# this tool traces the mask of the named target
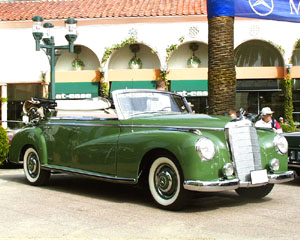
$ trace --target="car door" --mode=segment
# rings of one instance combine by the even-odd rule
[[[72,167],[72,155],[71,153],[76,143],[74,137],[74,120],[50,120],[40,125],[41,130],[42,129],[46,144],[47,152],[48,164],[68,167]]]
[[[90,120],[78,119],[73,127],[72,142],[75,143],[71,145],[72,164],[71,165],[73,168],[95,172],[103,174],[114,175],[116,174],[116,155],[118,140],[120,133],[119,121],[116,119]]]

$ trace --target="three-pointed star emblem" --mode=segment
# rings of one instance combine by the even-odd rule
[[[268,3],[267,4],[265,0],[258,0],[251,5],[254,7],[260,5],[262,5],[270,9],[272,9],[272,8]]]

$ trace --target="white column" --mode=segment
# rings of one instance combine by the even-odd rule
[[[8,104],[6,100],[5,102],[1,102],[2,106],[1,104],[1,117],[2,121],[6,121],[4,122],[2,122],[2,126],[5,130],[7,127],[7,113],[8,107],[7,109]],[[3,98],[7,99],[7,85],[5,84],[6,85],[1,85],[1,98]]]

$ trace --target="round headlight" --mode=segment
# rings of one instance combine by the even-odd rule
[[[280,166],[280,161],[277,159],[273,159],[271,160],[269,165],[271,170],[274,171],[278,171]]]
[[[234,169],[232,163],[226,163],[223,167],[223,174],[228,177],[233,175],[234,171]]]
[[[212,159],[214,157],[215,153],[215,147],[213,142],[209,139],[205,137],[202,137],[197,141],[195,146],[196,148],[196,150],[201,158],[202,158],[202,160],[208,161]]]
[[[288,150],[288,143],[285,137],[281,135],[276,135],[274,139],[274,145],[277,152],[282,155],[286,154]]]

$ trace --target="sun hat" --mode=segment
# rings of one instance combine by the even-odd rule
[[[264,107],[263,109],[262,107],[261,113],[262,115],[273,114],[274,112],[268,107]]]

